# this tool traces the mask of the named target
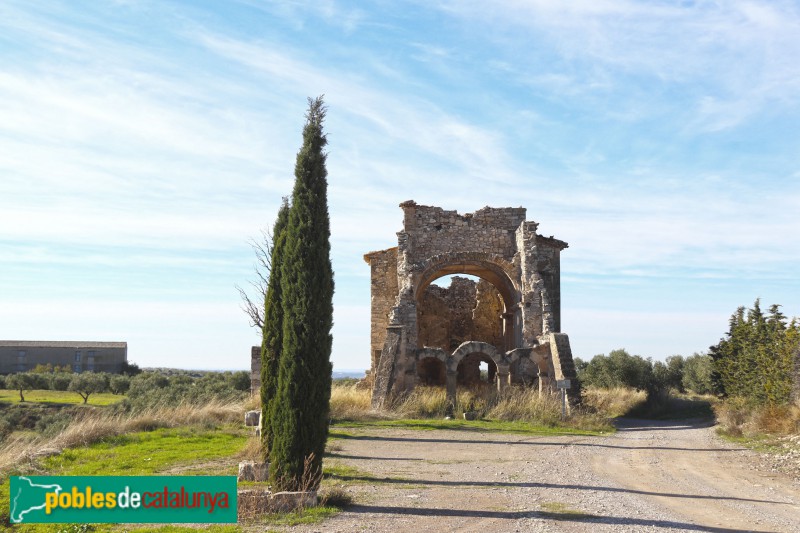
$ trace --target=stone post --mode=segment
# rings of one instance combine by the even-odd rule
[[[454,370],[452,371],[448,368],[446,378],[446,398],[448,402],[455,406],[456,401],[457,383],[457,372]]]
[[[540,371],[538,375],[539,391],[540,395],[545,391],[549,393],[552,389],[551,377],[546,373]]]
[[[503,351],[508,351],[514,349],[516,341],[514,334],[514,312],[505,312],[501,314],[503,329],[504,346]]]
[[[510,365],[504,364],[498,364],[497,367],[497,384],[498,392],[502,393],[510,382]]]

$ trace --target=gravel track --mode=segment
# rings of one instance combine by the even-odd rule
[[[304,531],[399,531],[525,532],[529,531],[604,532],[629,531],[800,532],[800,481],[788,475],[757,467],[763,463],[758,454],[723,441],[703,422],[661,422],[626,420],[618,423],[619,432],[606,437],[534,436],[464,430],[439,430],[427,431],[392,429],[346,430],[354,435],[333,442],[333,452],[325,463],[351,469],[341,471],[341,482],[355,497],[356,505],[321,524],[293,528]]]

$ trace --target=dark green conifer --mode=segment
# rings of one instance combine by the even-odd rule
[[[323,99],[310,99],[303,134],[303,144],[296,157],[295,180],[281,264],[281,282],[283,317],[283,342],[279,363],[277,392],[273,403],[271,420],[273,437],[270,453],[270,476],[274,487],[281,490],[297,490],[314,488],[318,482],[327,434],[331,383],[331,345],[333,274],[330,259],[330,226],[327,202],[326,137],[322,129],[326,111]]]
[[[273,241],[270,259],[270,275],[265,295],[264,310],[264,320],[262,332],[261,363],[261,432],[262,446],[265,456],[268,457],[272,442],[271,415],[271,406],[277,386],[278,374],[278,363],[282,346],[283,312],[281,300],[281,264],[286,232],[289,216],[289,206],[286,198],[284,198],[273,229]]]

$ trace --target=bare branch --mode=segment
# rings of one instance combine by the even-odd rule
[[[255,293],[252,297],[250,293],[238,285],[236,287],[242,300],[242,309],[250,319],[250,325],[258,330],[259,334],[263,328],[264,312],[263,308],[271,270],[271,260],[273,241],[270,230],[261,230],[261,240],[250,240],[250,245],[253,250],[256,259],[254,266],[255,280],[249,282]]]

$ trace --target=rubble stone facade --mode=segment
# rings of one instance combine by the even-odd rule
[[[255,395],[260,394],[261,382],[261,346],[251,346],[251,385],[250,389],[251,395]]]
[[[404,215],[403,229],[397,233],[399,246],[366,254],[364,258],[371,268],[371,349],[374,407],[381,407],[391,393],[412,389],[417,383],[446,384],[449,397],[454,400],[457,387],[482,378],[477,370],[482,361],[488,364],[488,380],[501,389],[510,383],[537,383],[541,391],[555,390],[556,380],[570,379],[572,387],[567,393],[572,401],[577,399],[578,387],[567,335],[560,332],[560,252],[568,246],[566,242],[536,234],[538,223],[526,220],[526,208],[485,208],[463,215],[437,207],[424,206],[408,201],[400,204]],[[431,284],[434,280],[450,274],[467,274],[482,278],[479,284],[457,276],[448,290]]]

